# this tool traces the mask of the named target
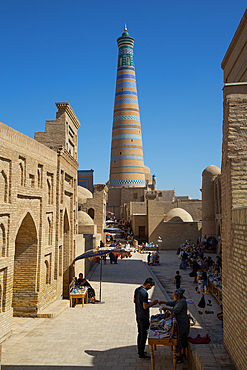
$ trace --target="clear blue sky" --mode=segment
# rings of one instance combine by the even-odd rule
[[[81,123],[79,131],[79,169],[95,169],[95,183],[105,183],[109,177],[111,136],[118,50],[116,40],[122,34],[125,21],[131,36],[135,38],[135,61],[144,150],[145,163],[157,177],[157,189],[175,189],[177,195],[188,195],[192,198],[200,198],[201,172],[209,165],[221,166],[222,114],[222,98],[223,76],[220,64],[245,10],[247,1],[241,0],[176,1],[158,0],[153,1],[139,0],[108,0],[102,1],[74,0],[1,0],[0,5],[1,22],[0,95],[0,121],[33,138],[35,131],[44,131],[46,120],[55,119],[55,102],[69,102]]]

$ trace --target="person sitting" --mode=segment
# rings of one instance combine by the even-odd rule
[[[83,274],[81,273],[80,272],[79,277],[76,281],[76,285],[82,287],[88,287],[88,294],[89,302],[92,303],[99,302],[97,299],[96,301],[95,292],[94,290],[90,284],[87,280],[83,278]]]

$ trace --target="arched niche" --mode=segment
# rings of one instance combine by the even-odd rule
[[[37,254],[37,233],[34,221],[30,213],[27,213],[22,222],[19,228],[15,241],[14,273],[13,288],[13,295],[12,304],[14,312],[14,315],[22,316],[30,316],[36,314],[37,300],[36,292],[37,268],[38,259]]]
[[[66,209],[64,213],[63,226],[63,295],[64,299],[69,297],[69,293],[70,273],[70,267],[69,269],[70,263],[70,225],[67,211]]]

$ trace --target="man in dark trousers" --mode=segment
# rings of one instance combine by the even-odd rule
[[[144,352],[147,335],[147,331],[149,327],[149,308],[153,306],[158,303],[158,299],[153,301],[154,302],[148,303],[148,291],[155,285],[155,281],[151,278],[147,278],[142,286],[138,287],[135,291],[134,296],[135,310],[138,329],[138,334],[137,341],[139,358],[143,358],[150,359],[150,357]]]

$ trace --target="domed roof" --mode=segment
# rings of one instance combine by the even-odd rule
[[[83,225],[94,225],[94,221],[93,220],[86,212],[80,210],[79,212],[78,210],[78,226]]]
[[[78,199],[80,199],[93,198],[93,194],[87,189],[83,187],[78,185],[77,188],[77,193]]]
[[[220,167],[219,169],[218,167],[214,165],[209,165],[211,166],[208,166],[202,173],[203,178],[204,176],[208,176],[213,177],[211,176],[216,176],[221,173]]]
[[[144,165],[144,173],[150,173],[150,168],[148,166]]]
[[[169,222],[193,222],[193,218],[192,217],[188,212],[181,208],[172,208],[166,215],[166,221]]]

